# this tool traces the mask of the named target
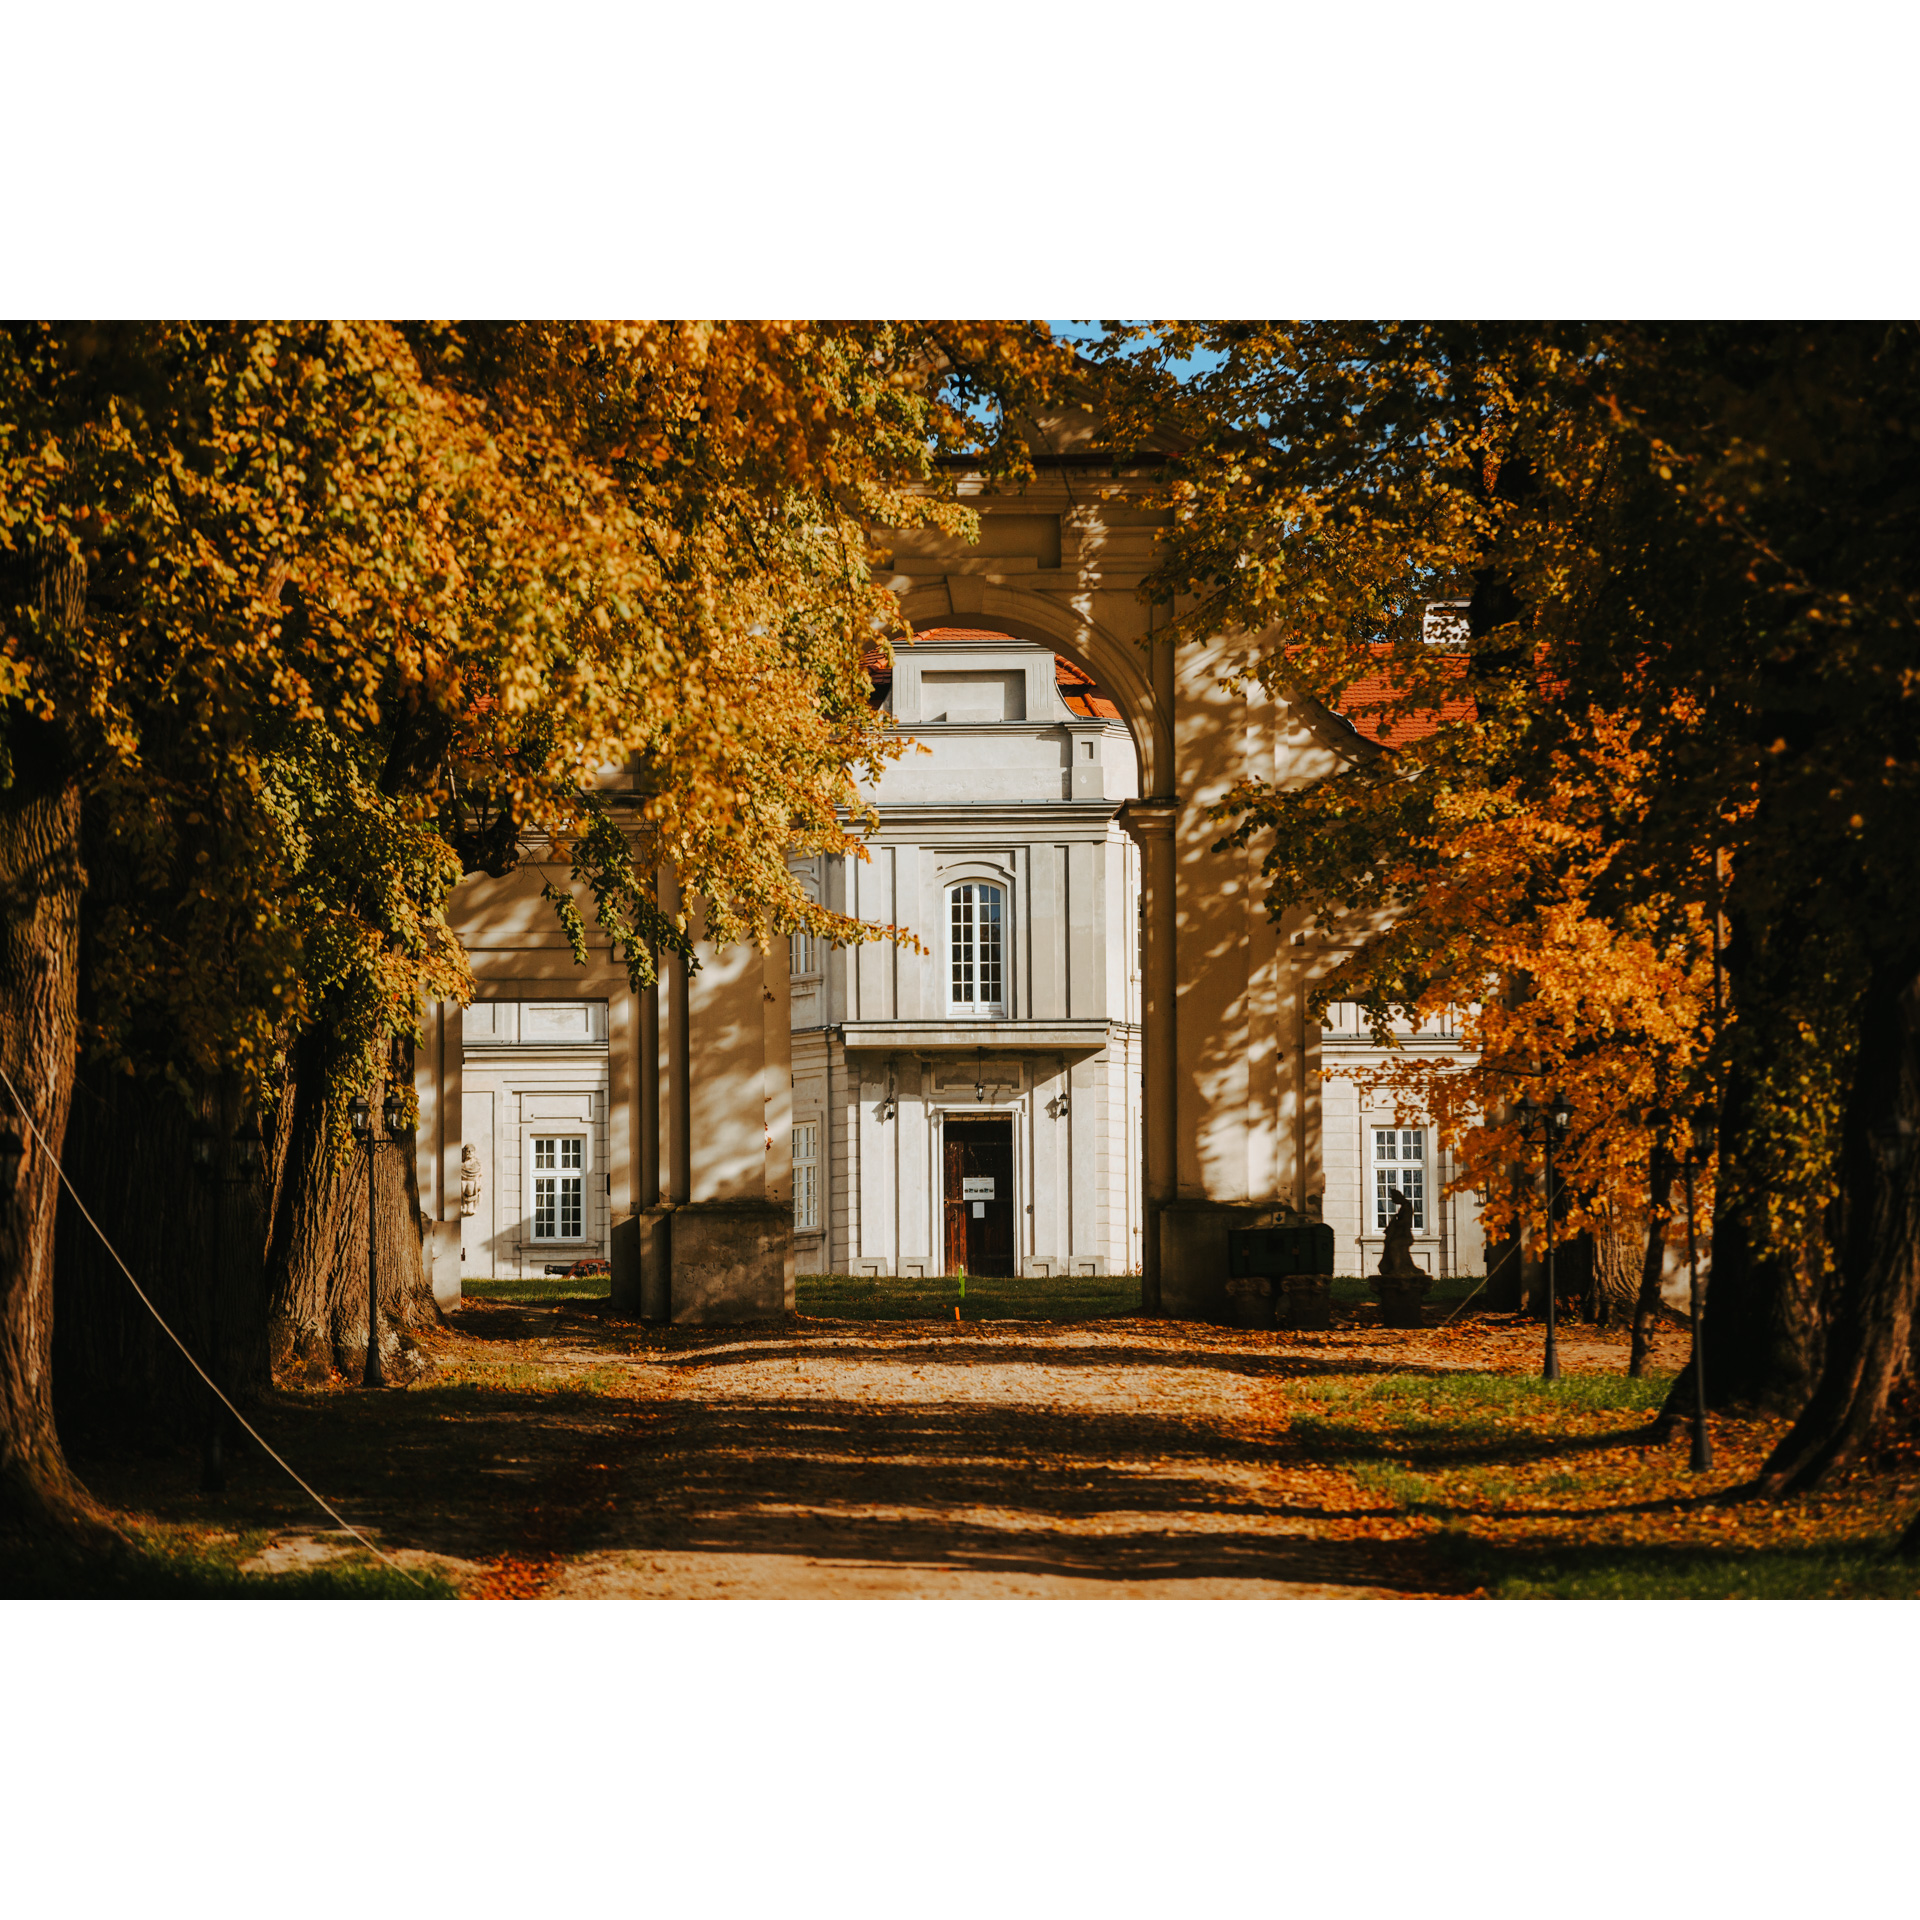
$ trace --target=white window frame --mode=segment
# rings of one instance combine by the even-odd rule
[[[808,978],[816,976],[823,970],[821,949],[824,944],[819,937],[804,931],[796,931],[788,935],[790,967],[790,978]]]
[[[1433,1196],[1430,1183],[1432,1129],[1427,1126],[1385,1126],[1369,1121],[1369,1143],[1372,1232],[1383,1234],[1395,1211],[1386,1195],[1389,1185],[1400,1190],[1414,1202],[1414,1233],[1425,1235]],[[1411,1183],[1404,1177],[1410,1172],[1415,1176]]]
[[[794,1231],[799,1232],[819,1232],[819,1143],[820,1123],[816,1118],[794,1123],[792,1130],[793,1205]]]
[[[951,1019],[1003,1019],[1009,1017],[1012,997],[1011,965],[1013,952],[1009,887],[997,880],[964,878],[948,882],[943,891],[943,940],[942,959],[946,1013]],[[999,998],[991,1003],[978,997],[983,959],[978,914],[983,891],[994,895]],[[955,922],[956,905],[967,905],[974,933],[970,959],[963,962],[957,950]],[[966,983],[975,997],[965,1000],[956,994],[956,971],[964,964],[970,969]],[[966,903],[959,901],[963,892],[972,896]]]
[[[596,1239],[589,1181],[592,1170],[592,1128],[576,1123],[531,1127],[526,1137],[527,1225],[529,1242],[542,1246],[580,1245]],[[578,1179],[579,1231],[574,1234],[540,1232],[541,1205],[540,1181],[554,1181],[554,1227],[566,1225],[562,1185]],[[540,1149],[545,1142],[555,1142],[555,1165],[542,1166]],[[566,1165],[566,1146],[578,1145],[579,1165]]]

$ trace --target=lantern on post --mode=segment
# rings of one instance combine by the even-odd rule
[[[1515,1111],[1524,1139],[1540,1139],[1544,1146],[1546,1225],[1546,1330],[1542,1377],[1551,1382],[1560,1378],[1556,1339],[1556,1310],[1553,1161],[1556,1143],[1565,1136],[1574,1112],[1563,1093],[1556,1093],[1549,1104],[1541,1106],[1524,1094],[1515,1104]]]

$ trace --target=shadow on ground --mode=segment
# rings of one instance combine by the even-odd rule
[[[501,1303],[461,1312],[449,1353],[469,1356],[469,1376],[366,1396],[350,1389],[273,1394],[257,1413],[263,1432],[344,1515],[386,1547],[480,1565],[614,1552],[752,1555],[1116,1581],[1231,1579],[1401,1590],[1433,1587],[1432,1556],[1416,1543],[1308,1538],[1308,1524],[1341,1516],[1275,1499],[1286,1449],[1259,1429],[1149,1411],[1117,1415],[964,1396],[968,1373],[991,1364],[1073,1373],[1097,1404],[1103,1375],[1164,1368],[1253,1379],[1375,1367],[1365,1356],[1278,1354],[1270,1337],[1169,1329],[1155,1321],[1106,1322],[1096,1342],[1083,1323],[996,1333],[941,1326],[857,1330],[879,1344],[854,1347],[846,1326],[651,1331],[583,1308]],[[236,1458],[223,1495],[196,1492],[197,1456],[185,1445],[141,1457],[76,1455],[76,1468],[100,1499],[169,1523],[247,1531],[327,1533],[330,1523],[255,1449]],[[833,1363],[834,1391],[732,1393],[738,1366],[775,1359]],[[858,1382],[905,1361],[918,1375],[912,1400],[868,1398]],[[687,1394],[691,1375],[720,1391]]]

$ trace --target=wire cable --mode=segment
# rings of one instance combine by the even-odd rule
[[[284,1460],[223,1392],[169,1326],[86,1207],[32,1117],[9,1076],[0,1067],[0,1077],[22,1119],[52,1163],[65,1191],[128,1281],[140,1301],[200,1378],[267,1455],[339,1526],[377,1558],[427,1592],[426,1584],[351,1525]]]

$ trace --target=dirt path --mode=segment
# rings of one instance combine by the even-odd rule
[[[1322,1376],[1533,1365],[1537,1329],[1412,1335],[1358,1327],[1316,1336],[1250,1333],[1148,1319],[965,1325],[798,1320],[791,1328],[649,1330],[582,1311],[469,1304],[440,1342],[434,1380],[410,1391],[363,1397],[349,1389],[277,1396],[267,1415],[278,1444],[390,1552],[447,1570],[474,1596],[669,1598],[1214,1598],[1387,1597],[1452,1590],[1421,1538],[1362,1512],[1288,1440],[1284,1382]],[[184,1491],[178,1465],[152,1461],[92,1475],[101,1496],[166,1519],[266,1533],[252,1565],[276,1570],[339,1551],[344,1541],[257,1461],[219,1498]],[[1622,1368],[1624,1345],[1577,1335],[1562,1347],[1569,1370]]]
[[[1304,1339],[1134,1319],[1065,1325],[998,1323],[955,1329],[810,1322],[790,1333],[702,1340],[646,1362],[665,1376],[647,1446],[609,1484],[606,1516],[548,1591],[583,1597],[1291,1598],[1393,1596],[1439,1589],[1418,1542],[1358,1536],[1312,1485],[1276,1416],[1275,1383],[1307,1375],[1486,1365],[1484,1333],[1469,1362],[1445,1336],[1403,1336],[1368,1328]],[[1624,1367],[1624,1346],[1586,1338],[1563,1349],[1569,1369]],[[1515,1329],[1512,1361],[1527,1366],[1538,1335]]]
[[[1274,1451],[1252,1393],[1277,1356],[1202,1333],[1110,1322],[1084,1327],[994,1325],[973,1331],[815,1324],[790,1334],[717,1340],[652,1361],[668,1378],[646,1449],[608,1487],[613,1506],[550,1592],[587,1597],[1301,1597],[1400,1590],[1392,1557],[1327,1542],[1277,1494]]]

